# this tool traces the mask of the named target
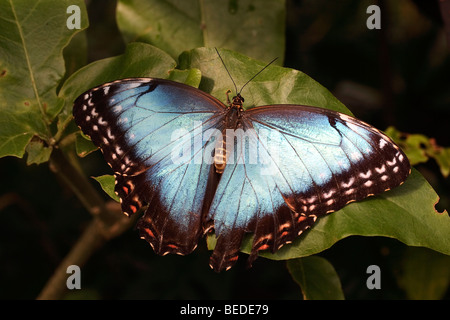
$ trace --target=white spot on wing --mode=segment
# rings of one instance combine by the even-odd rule
[[[105,126],[103,125],[107,125],[107,121],[104,121],[102,117],[101,116],[98,120],[98,122],[99,124]]]
[[[312,203],[316,201],[317,197],[315,196],[310,197],[312,198],[307,199],[307,202],[311,204]]]
[[[365,182],[364,185],[364,186],[369,187],[373,185],[373,182],[370,180],[369,180]]]
[[[359,174],[361,178],[362,178],[366,179],[370,177],[372,173],[371,174],[371,170],[369,170],[365,173],[361,173]]]
[[[379,144],[380,149],[384,148],[388,143],[386,140],[382,139],[380,139]]]
[[[107,137],[110,139],[114,139],[115,138],[113,134],[112,136],[111,129],[109,128],[107,128]]]
[[[95,109],[94,107],[91,111],[91,115],[94,117],[98,116],[98,114]]]
[[[376,166],[375,170],[378,171],[376,172],[380,174],[386,171],[386,169],[385,165],[382,165],[382,167],[378,168]]]
[[[334,188],[333,190],[332,188],[328,193],[324,193],[323,196],[324,199],[327,199],[331,197],[335,192]]]
[[[354,193],[355,189],[351,188],[353,189],[350,189],[346,191],[345,190],[345,195],[349,195],[353,193]]]
[[[351,186],[354,182],[355,180],[353,176],[347,183],[343,183],[340,185],[344,188],[347,188]]]
[[[390,166],[391,166],[395,165],[397,161],[395,157],[394,157],[392,161],[387,161],[386,163]]]

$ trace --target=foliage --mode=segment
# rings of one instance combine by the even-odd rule
[[[407,155],[411,162],[417,164],[427,162],[430,158],[435,160],[439,166],[441,172],[444,177],[448,177],[450,172],[450,148],[442,147],[437,144],[435,139],[426,136],[422,134],[408,134],[400,132],[393,127],[387,127],[386,133],[398,142]]]

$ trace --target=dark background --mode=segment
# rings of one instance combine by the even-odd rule
[[[450,73],[449,44],[446,39],[438,1],[378,1],[382,11],[382,30],[367,30],[365,23],[368,16],[362,8],[361,1],[345,0],[294,1],[289,0],[287,13],[285,66],[303,71],[333,92],[357,117],[383,130],[391,125],[404,132],[421,133],[434,138],[439,145],[449,146],[450,102]],[[233,298],[294,299],[301,298],[301,291],[289,275],[285,263],[259,258],[250,270],[245,269],[245,259],[241,259],[236,266],[226,273],[216,274],[208,268],[209,253],[203,240],[194,253],[185,257],[173,256],[157,257],[147,243],[139,238],[136,230],[129,230],[100,249],[82,269],[82,290],[70,292],[66,298],[131,299],[221,299]],[[0,159],[0,261],[0,299],[34,299],[92,218],[77,199],[50,171],[47,165],[26,166],[24,160],[13,158]],[[346,299],[403,299],[407,297],[399,281],[402,271],[402,263],[407,247],[396,240],[385,238],[350,237],[339,242],[320,254],[332,263],[340,277]],[[88,31],[88,62],[123,53],[125,46],[116,26],[114,17],[115,1],[91,1],[88,6],[90,25]],[[434,160],[416,166],[442,198],[437,206],[440,211],[449,208],[449,179],[442,176]],[[382,270],[382,290],[368,290],[366,286],[366,267],[376,263]],[[99,155],[90,155],[91,160],[85,169],[88,175],[100,175],[99,171],[110,172]],[[448,289],[444,298],[450,298]]]

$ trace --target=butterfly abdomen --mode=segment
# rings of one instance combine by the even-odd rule
[[[216,170],[217,173],[222,174],[226,166],[227,159],[226,138],[226,134],[224,134],[222,140],[222,145],[217,147],[215,150],[214,159],[214,163]]]
[[[229,154],[229,151],[227,147],[227,143],[234,144],[234,132],[239,125],[240,112],[243,111],[238,108],[238,106],[232,105],[227,113],[224,120],[225,128],[222,132],[222,141],[217,141],[214,156],[214,163],[217,173],[222,174],[225,168]]]

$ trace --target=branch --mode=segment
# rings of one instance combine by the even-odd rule
[[[77,196],[94,218],[86,229],[75,245],[57,268],[36,299],[59,299],[63,297],[67,289],[66,282],[68,276],[67,271],[67,267],[71,265],[83,266],[87,262],[91,255],[105,244],[109,240],[121,234],[135,223],[137,215],[130,219],[121,213],[120,206],[115,202],[111,202],[113,206],[108,206],[88,180],[78,169],[69,162],[63,153],[59,149],[55,148],[50,159],[50,168],[60,179],[66,183]]]
[[[91,255],[105,243],[106,243],[106,239],[99,230],[99,226],[94,219],[86,229],[83,234],[67,256],[63,260],[60,264],[43,289],[37,298],[39,300],[59,299],[62,298],[67,290],[66,282],[68,275],[66,271],[68,266],[72,265],[76,265],[80,266],[84,265]]]

